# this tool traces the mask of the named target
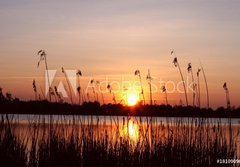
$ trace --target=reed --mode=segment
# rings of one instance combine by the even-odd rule
[[[49,90],[49,92],[51,95],[52,96],[55,98],[55,102],[58,102],[57,96],[55,90],[51,87]]]
[[[123,94],[125,95],[124,100],[125,105],[129,104],[128,103],[128,88],[125,86],[123,86],[122,91],[126,93]]]
[[[94,101],[98,102],[98,95],[96,91],[95,90],[96,85],[96,81],[93,79],[92,78],[90,82],[92,86],[92,90],[94,97]]]
[[[171,51],[171,55],[174,54],[175,56],[175,57],[173,61],[175,67],[179,67],[178,68],[183,84],[184,89],[186,104],[187,107],[188,105],[188,100],[186,88],[185,82],[183,77],[179,62],[178,61],[178,60],[174,51]]]
[[[149,92],[150,96],[149,94],[150,98],[150,105],[154,104],[151,102],[153,102],[152,97],[152,87],[151,83],[153,78],[152,78],[150,74],[150,70],[148,70],[148,74],[146,78],[148,80],[149,88]]]
[[[44,61],[45,63],[45,68],[47,76],[48,82],[48,86],[49,90],[48,94],[49,92],[49,100],[51,103],[51,97],[50,90],[51,86],[50,81],[48,69],[47,59],[47,55],[45,51],[43,50],[41,50],[37,53],[40,57],[40,61],[39,59],[37,67],[39,67],[41,61]]]
[[[233,131],[230,123],[225,127],[218,124],[210,124],[206,119],[192,119],[187,123],[182,119],[157,123],[155,118],[131,117],[126,118],[116,117],[118,118],[110,117],[101,119],[97,116],[85,117],[73,117],[70,119],[63,116],[59,116],[52,125],[53,129],[52,133],[49,133],[48,124],[44,117],[40,117],[36,116],[34,121],[29,121],[24,136],[19,136],[18,126],[24,127],[16,122],[12,121],[9,128],[4,122],[0,122],[0,158],[1,166],[6,167],[19,166],[23,167],[78,166],[86,167],[95,166],[111,166],[115,167],[126,166],[134,167],[138,166],[142,167],[163,166],[217,166],[217,159],[228,158],[237,158],[236,151],[236,145]],[[106,123],[107,118],[111,123]]]
[[[32,87],[33,85],[33,89],[35,96],[35,100],[38,100],[38,96],[36,84],[35,80],[33,80]]]
[[[193,74],[192,65],[191,63],[188,63],[188,67],[187,70],[190,74],[191,72],[192,82],[193,87],[192,85],[193,91],[192,89],[193,93],[193,97],[192,102],[194,104],[192,104],[194,108],[195,104],[196,91],[195,86],[196,86],[195,83]]]
[[[198,69],[197,73],[198,85],[198,94],[197,92],[198,98],[198,106],[200,109],[201,105],[201,98],[200,85],[200,75],[201,69]]]
[[[105,102],[103,94],[103,90],[102,92],[100,81],[97,80],[96,83],[97,88],[98,86],[98,92],[100,92],[101,93],[102,103],[104,106]]]
[[[136,70],[134,74],[136,74],[134,75],[139,77],[139,79],[141,87],[141,94],[143,99],[143,103],[145,106],[145,99],[143,87],[142,82],[140,71],[141,70]]]
[[[229,112],[231,108],[230,101],[229,90],[227,86],[227,85],[226,81],[223,85],[224,91],[225,89],[226,97],[227,109]]]
[[[68,86],[70,97],[71,102],[73,105],[73,101],[72,92],[71,85],[68,79],[66,72],[62,66],[62,72],[64,75]]]
[[[209,97],[209,92],[207,80],[203,66],[201,62],[200,61],[202,71],[203,73],[205,83],[206,89],[207,105],[208,110],[210,106]]]
[[[112,88],[110,84],[107,85],[107,89],[108,89],[110,94],[112,94],[112,99],[114,103],[115,104],[116,104],[116,100],[114,92],[113,93]]]
[[[162,92],[165,93],[165,97],[166,105],[168,105],[168,101],[167,90],[165,84],[163,84],[161,88]]]
[[[79,105],[81,105],[81,89],[80,80],[80,76],[82,76],[82,73],[79,69],[76,74],[77,75],[78,83],[77,91],[79,96],[78,98],[79,102]],[[83,99],[82,100],[83,102]]]
[[[58,91],[57,87],[55,85],[54,87],[54,91],[58,99],[58,102],[61,103],[63,102],[63,100],[59,92]]]

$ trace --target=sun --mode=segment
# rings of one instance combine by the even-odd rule
[[[135,94],[129,94],[127,98],[127,103],[129,106],[133,106],[136,105],[139,99],[137,95]]]

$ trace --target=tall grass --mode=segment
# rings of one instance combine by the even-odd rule
[[[71,85],[68,78],[67,74],[63,67],[62,68],[62,72],[64,75],[67,83],[70,96],[71,103],[73,104],[73,98]]]
[[[145,106],[145,99],[144,92],[143,88],[141,75],[140,70],[135,70],[134,74],[136,74],[134,75],[139,77],[139,79],[141,87],[141,94],[143,99],[143,103]]]
[[[168,101],[167,90],[165,84],[165,82],[161,87],[162,92],[166,93],[165,94],[165,97],[166,105],[168,105]]]
[[[50,90],[51,86],[50,81],[48,69],[47,59],[47,55],[45,51],[44,50],[40,50],[39,52],[38,50],[38,55],[40,56],[40,60],[38,62],[37,68],[38,66],[39,68],[40,62],[44,60],[45,64],[45,68],[47,76],[48,81],[49,95],[49,100],[51,103],[51,95]]]
[[[227,86],[227,85],[226,81],[223,86],[224,89],[226,94],[226,95],[227,109],[230,110],[231,109],[230,98],[229,94],[229,90]]]
[[[102,88],[101,90],[101,85],[99,80],[96,81],[96,86],[98,86],[98,90],[101,94],[102,102],[103,106],[105,103],[103,93]]]
[[[77,90],[79,97],[78,96],[79,104],[80,106],[81,104],[81,91],[80,80],[80,76],[82,76],[82,73],[79,69],[76,73],[78,81],[78,85]],[[83,98],[82,99],[83,101]]]
[[[208,85],[206,77],[205,72],[201,63],[199,64],[201,64],[201,68],[203,73],[205,83],[206,89],[207,105],[208,110],[210,106],[209,97],[209,92]]]
[[[92,86],[93,97],[94,95],[94,100],[95,102],[99,102],[98,99],[98,94],[95,90],[96,85],[96,81],[93,79],[92,78],[90,82]]]
[[[60,93],[59,94],[58,90],[56,86],[54,86],[54,92],[57,97],[59,103],[62,103],[63,101],[63,100]]]
[[[33,85],[33,89],[35,96],[35,100],[38,100],[38,96],[36,84],[35,80],[33,80],[32,87]]]
[[[175,57],[173,61],[175,67],[179,67],[178,68],[183,84],[183,86],[185,94],[186,106],[188,106],[188,100],[186,88],[185,81],[184,81],[182,73],[179,62],[178,61],[178,60],[174,51],[173,51],[170,53],[175,55]]]
[[[140,117],[136,118],[114,117],[109,118],[89,117],[79,117],[73,116],[72,121],[63,116],[61,116],[52,123],[53,132],[49,134],[48,123],[45,118],[41,118],[36,116],[36,120],[32,122],[30,121],[24,126],[16,121],[12,121],[9,127],[3,120],[0,125],[0,158],[1,166],[45,167],[56,166],[80,166],[84,167],[97,166],[131,166],[191,166],[216,166],[217,160],[223,158],[236,158],[236,145],[231,124],[224,126],[217,124],[208,124],[207,120],[199,119],[186,122],[182,119],[176,121],[166,120],[166,122],[158,122],[153,118],[146,118]]]
[[[109,83],[107,86],[107,90],[108,89],[110,94],[112,95],[112,99],[115,105],[116,103],[116,98],[114,92],[112,91],[112,87]]]
[[[150,99],[150,105],[154,104],[151,102],[153,101],[152,96],[152,87],[151,83],[153,78],[152,78],[150,74],[150,70],[148,68],[148,74],[146,78],[148,81],[149,87],[149,91],[150,95],[149,93]]]
[[[197,92],[198,98],[198,106],[200,109],[201,105],[201,98],[200,94],[201,96],[200,85],[200,75],[201,69],[198,69],[197,73],[198,87],[198,92],[197,90],[198,94]]]
[[[193,95],[192,102],[194,103],[192,105],[194,108],[195,104],[195,100],[196,94],[195,83],[193,74],[192,65],[191,63],[188,63],[188,67],[187,70],[190,74],[191,72],[192,82],[193,87],[192,85],[193,91]]]

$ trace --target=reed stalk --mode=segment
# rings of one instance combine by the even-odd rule
[[[141,89],[141,94],[143,99],[143,103],[145,106],[145,99],[143,87],[142,82],[140,71],[141,70],[136,70],[134,74],[136,74],[134,75],[139,77],[139,78]]]
[[[186,88],[185,82],[183,77],[179,62],[178,61],[176,55],[174,51],[173,51],[170,53],[175,55],[174,61],[173,59],[173,62],[176,68],[177,66],[183,83],[184,90],[186,103],[186,106],[188,106],[188,100]]]

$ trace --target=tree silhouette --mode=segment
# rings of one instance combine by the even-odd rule
[[[11,93],[7,92],[6,94],[6,98],[8,101],[12,101],[13,100],[12,95]]]
[[[141,89],[141,93],[143,100],[144,106],[145,104],[145,98],[143,89],[142,82],[141,75],[139,70],[136,70],[134,74],[136,75],[134,76],[138,76],[140,81]]]
[[[0,101],[5,101],[5,96],[4,98],[3,91],[2,90],[4,89],[0,87]]]
[[[179,72],[182,80],[185,94],[186,104],[188,107],[188,99],[186,89],[185,81],[184,81],[180,66],[179,62],[178,62],[177,58],[178,57],[175,57],[173,61],[175,67],[178,67]],[[171,55],[174,54],[176,56],[175,53],[174,51],[171,51]]]

